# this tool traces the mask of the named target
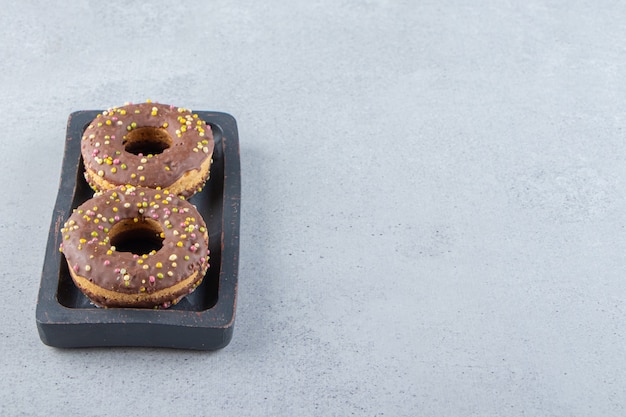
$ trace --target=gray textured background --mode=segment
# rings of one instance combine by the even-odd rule
[[[343,416],[622,416],[626,414],[625,144],[626,112],[626,7],[623,2],[563,1],[399,1],[227,2],[109,2],[0,2],[0,170],[4,199],[0,206],[1,293],[0,334],[0,415],[122,415]],[[46,239],[59,179],[67,116],[77,109],[100,109],[146,99],[198,109],[233,113],[239,125],[243,182],[239,300],[234,338],[229,346],[216,353],[142,349],[57,350],[40,343],[34,315]]]

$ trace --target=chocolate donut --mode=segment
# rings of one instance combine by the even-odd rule
[[[101,113],[87,126],[81,141],[81,151],[85,167],[85,179],[96,192],[111,189],[121,185],[131,185],[140,187],[168,189],[170,192],[188,197],[201,189],[209,175],[214,143],[211,127],[189,110],[174,106],[148,102],[144,103],[111,108]]]
[[[103,307],[168,307],[190,293],[201,283],[209,265],[208,232],[204,221],[193,205],[181,197],[163,190],[124,186],[96,195],[75,209],[61,229],[63,241],[60,248],[64,255],[73,281],[94,304]]]

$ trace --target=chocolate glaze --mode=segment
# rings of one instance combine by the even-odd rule
[[[209,267],[208,244],[208,233],[204,221],[193,205],[180,197],[161,190],[124,186],[95,196],[75,209],[61,230],[63,239],[60,249],[64,254],[70,268],[75,274],[86,278],[96,285],[104,289],[127,294],[153,293],[170,287],[192,275],[197,270],[201,278]],[[109,233],[119,222],[145,222],[159,225],[162,229],[162,249],[139,255],[128,252],[120,252],[111,246]]]
[[[202,163],[212,156],[214,145],[213,137],[210,126],[189,110],[169,105],[148,102],[139,104],[111,108],[101,113],[89,124],[84,133],[81,144],[81,151],[85,166],[108,182],[117,185],[130,185],[153,188],[159,187],[166,188],[174,183],[187,172],[195,169],[199,170]],[[159,128],[171,138],[171,145],[158,154],[159,148],[146,155],[132,153],[126,150],[129,132],[143,128]],[[91,186],[99,191],[94,183],[90,182]]]

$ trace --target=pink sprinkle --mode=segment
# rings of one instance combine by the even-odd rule
[[[120,217],[116,215],[114,218],[115,221],[119,221],[120,219]]]
[[[210,250],[207,249],[207,255],[210,255]]]
[[[112,116],[112,121],[117,121],[118,119],[115,115],[113,118]]]
[[[75,264],[73,268],[75,272],[78,272],[79,271],[79,267],[78,264]]]
[[[194,246],[190,246],[189,250],[193,252],[195,252],[197,248]]]
[[[104,227],[101,225],[99,225],[98,228],[100,230],[104,230]]]
[[[133,258],[135,259],[139,258],[139,255],[135,254],[133,254]]]
[[[120,163],[119,158],[118,160],[117,158],[113,160],[113,164],[115,165],[119,165]]]
[[[196,238],[196,234],[195,233],[191,233],[190,236],[193,240],[194,239]]]
[[[114,140],[115,139],[115,135],[111,135],[110,138]]]
[[[92,153],[92,157],[93,155],[94,157],[98,155],[99,151],[99,149],[94,149]]]
[[[139,152],[138,157],[143,157],[143,155],[144,154],[140,153]]]
[[[114,271],[115,273],[119,273],[121,271],[120,268],[115,268]]]
[[[110,265],[110,261],[108,259],[104,261],[104,265],[106,266]]]
[[[153,220],[154,219],[158,219],[159,218],[158,213],[157,215],[156,213],[152,215]]]
[[[152,284],[153,283],[155,282],[155,277],[153,276],[149,276],[149,280]]]

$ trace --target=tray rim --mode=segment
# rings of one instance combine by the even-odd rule
[[[221,261],[219,274],[217,302],[209,309],[198,311],[165,309],[161,310],[130,308],[74,308],[65,306],[57,300],[58,280],[58,268],[63,260],[58,248],[60,241],[60,227],[72,210],[71,203],[77,187],[76,164],[71,157],[77,152],[73,148],[81,138],[72,136],[72,131],[80,125],[80,132],[101,110],[80,110],[71,113],[68,118],[62,167],[57,196],[51,220],[36,307],[36,323],[42,342],[51,346],[63,347],[82,346],[152,346],[146,344],[99,342],[65,345],[54,341],[51,332],[78,330],[79,326],[140,325],[162,329],[172,327],[182,327],[188,330],[198,329],[198,334],[211,330],[230,331],[230,335],[214,348],[221,348],[230,341],[235,318],[238,280],[240,197],[241,188],[238,132],[235,118],[228,113],[212,111],[194,111],[206,122],[218,125],[222,131],[222,143],[224,159],[222,212]],[[183,343],[173,341],[168,347],[209,349],[201,346],[187,346]]]

